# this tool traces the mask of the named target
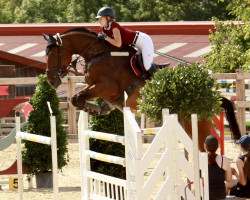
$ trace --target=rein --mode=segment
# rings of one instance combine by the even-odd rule
[[[53,70],[58,70],[58,74],[60,78],[62,78],[64,77],[70,72],[74,73],[76,75],[85,75],[83,74],[78,72],[76,68],[76,65],[80,57],[86,53],[86,52],[98,39],[95,40],[84,49],[83,51],[75,60],[71,61],[71,62],[67,68],[68,69],[63,69],[61,63],[62,58],[61,49],[64,48],[71,52],[73,56],[75,53],[67,48],[63,45],[61,37],[59,33],[57,33],[55,37],[55,41],[53,43],[48,45],[47,48],[54,45],[58,47],[58,66],[47,69],[45,73],[46,73]],[[73,67],[74,71],[70,70],[71,67],[72,69]],[[50,52],[48,51],[45,53],[47,54]]]

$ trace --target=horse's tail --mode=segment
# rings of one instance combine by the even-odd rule
[[[236,119],[234,111],[234,109],[233,105],[230,100],[226,99],[228,98],[221,97],[222,102],[223,103],[219,106],[225,109],[226,117],[226,118],[229,123],[229,127],[231,131],[231,135],[232,139],[237,140],[241,137],[241,135],[239,127],[237,122]]]

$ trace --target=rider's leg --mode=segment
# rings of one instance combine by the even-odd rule
[[[153,58],[154,48],[152,40],[147,34],[140,32],[136,43],[135,46],[136,47],[140,49],[141,49],[142,53],[143,63],[146,71],[147,71],[151,74],[149,75],[153,75],[153,73],[157,71],[157,69],[153,64]]]
[[[148,71],[151,76],[153,76],[154,73],[158,70],[153,63],[152,64],[149,70]]]

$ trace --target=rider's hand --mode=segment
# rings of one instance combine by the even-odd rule
[[[231,169],[232,175],[233,175],[237,174],[237,170],[236,172],[235,168],[232,167]]]
[[[99,33],[97,37],[98,39],[105,40],[108,36],[102,33]]]

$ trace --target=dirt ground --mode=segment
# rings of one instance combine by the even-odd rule
[[[78,143],[71,143],[68,145],[69,153],[68,151],[70,161],[68,165],[63,168],[62,172],[59,173],[59,199],[64,200],[74,199],[75,200],[81,200],[80,171],[80,164]],[[27,182],[24,177],[24,200],[41,200],[45,199],[48,200],[53,199],[53,193],[52,189],[36,189],[35,181],[33,181],[34,189],[28,189],[27,190],[28,186]],[[3,170],[7,168],[15,161],[16,157],[16,145],[14,144],[8,148],[0,152],[0,170]],[[235,144],[229,139],[229,136],[225,136],[225,155],[229,158],[231,162],[231,166],[235,167],[235,160],[239,154],[239,150]],[[2,185],[2,190],[0,190],[0,200],[18,200],[18,191],[9,190],[8,185]],[[0,181],[7,181],[10,176],[0,176]],[[144,148],[147,148],[148,145],[144,145]]]

